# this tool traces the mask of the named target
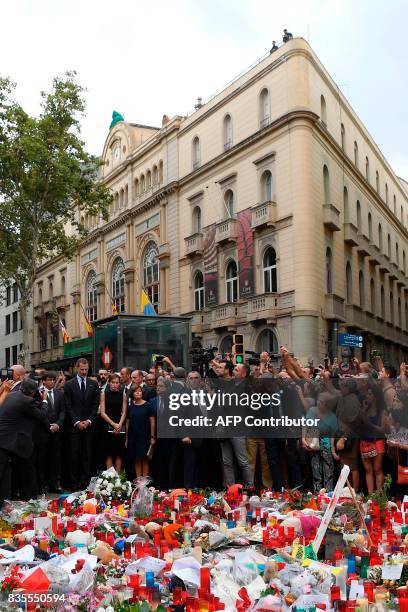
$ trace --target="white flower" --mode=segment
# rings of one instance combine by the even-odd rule
[[[108,490],[104,489],[100,491],[101,495],[107,495],[107,491]]]

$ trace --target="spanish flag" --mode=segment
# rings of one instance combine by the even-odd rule
[[[112,303],[112,313],[114,316],[118,316],[119,313],[116,305],[114,301]]]
[[[93,337],[94,334],[92,326],[87,316],[84,311],[85,325],[88,336],[89,337]]]
[[[143,315],[156,316],[156,312],[153,306],[150,301],[145,289],[142,289],[141,296],[141,312]]]
[[[60,328],[62,333],[63,339],[63,343],[65,344],[69,342],[70,342],[70,337],[64,324],[61,318],[59,316],[59,320]]]

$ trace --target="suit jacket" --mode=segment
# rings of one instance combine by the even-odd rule
[[[94,424],[98,412],[100,397],[100,390],[96,381],[86,378],[86,390],[84,398],[80,389],[77,376],[67,382],[64,388],[64,393],[66,416],[72,427],[78,421],[90,420]]]
[[[56,423],[61,430],[65,417],[65,403],[64,394],[61,390],[55,389],[53,391],[54,402],[52,405],[49,395],[48,395],[46,407],[47,415],[50,423]]]
[[[34,446],[33,441],[33,428],[36,423],[41,423],[44,427],[49,427],[49,422],[47,418],[46,411],[34,398],[25,395],[20,392],[10,393],[0,410],[0,448],[12,452],[21,457],[25,458],[29,458],[32,454]]]

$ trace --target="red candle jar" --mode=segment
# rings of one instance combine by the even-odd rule
[[[374,603],[374,588],[375,586],[373,582],[369,581],[364,581],[364,592],[365,596],[368,600],[368,603]]]
[[[335,585],[334,584],[331,588],[331,601],[332,603],[340,601],[340,587]]]
[[[210,591],[210,568],[206,567],[201,567],[200,570],[200,588],[208,592]]]

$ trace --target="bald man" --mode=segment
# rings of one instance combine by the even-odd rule
[[[14,365],[10,368],[13,372],[13,380],[11,381],[5,380],[2,386],[3,392],[0,397],[0,406],[2,406],[7,396],[11,393],[18,391],[20,388],[21,382],[25,379],[26,371],[24,367],[18,364]]]

